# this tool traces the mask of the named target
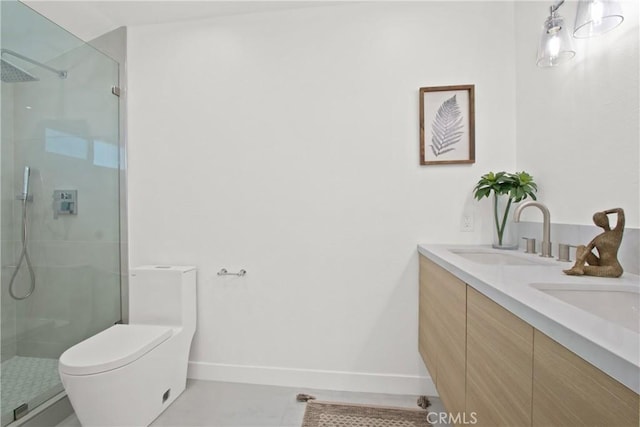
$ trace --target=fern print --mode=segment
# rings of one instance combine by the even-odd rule
[[[463,134],[462,130],[464,127],[462,114],[455,95],[442,103],[435,116],[432,125],[432,143],[430,146],[434,155],[437,157],[445,153],[455,150],[454,144],[457,144],[461,139]]]

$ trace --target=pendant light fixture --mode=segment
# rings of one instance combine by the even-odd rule
[[[557,12],[558,8],[564,3],[564,0],[559,0],[550,7],[550,15],[544,23],[538,49],[537,60],[538,67],[552,67],[569,60],[575,56],[575,51],[573,48],[571,39],[568,28],[566,28],[565,21]]]
[[[579,38],[586,38],[601,35],[613,29],[622,23],[624,18],[620,4],[614,0],[580,0],[578,5],[575,24],[574,37]]]

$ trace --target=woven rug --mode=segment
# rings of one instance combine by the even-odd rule
[[[308,401],[303,421],[302,427],[428,427],[427,416],[428,412],[424,410],[389,407],[360,405],[354,404],[344,404],[328,402]]]

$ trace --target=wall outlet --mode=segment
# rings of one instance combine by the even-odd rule
[[[472,213],[463,213],[461,224],[461,231],[464,232],[470,232],[474,231],[474,218]]]

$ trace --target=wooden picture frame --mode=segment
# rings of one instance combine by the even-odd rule
[[[456,86],[448,86],[426,87],[420,88],[420,165],[471,164],[475,163],[475,85],[458,85]]]

